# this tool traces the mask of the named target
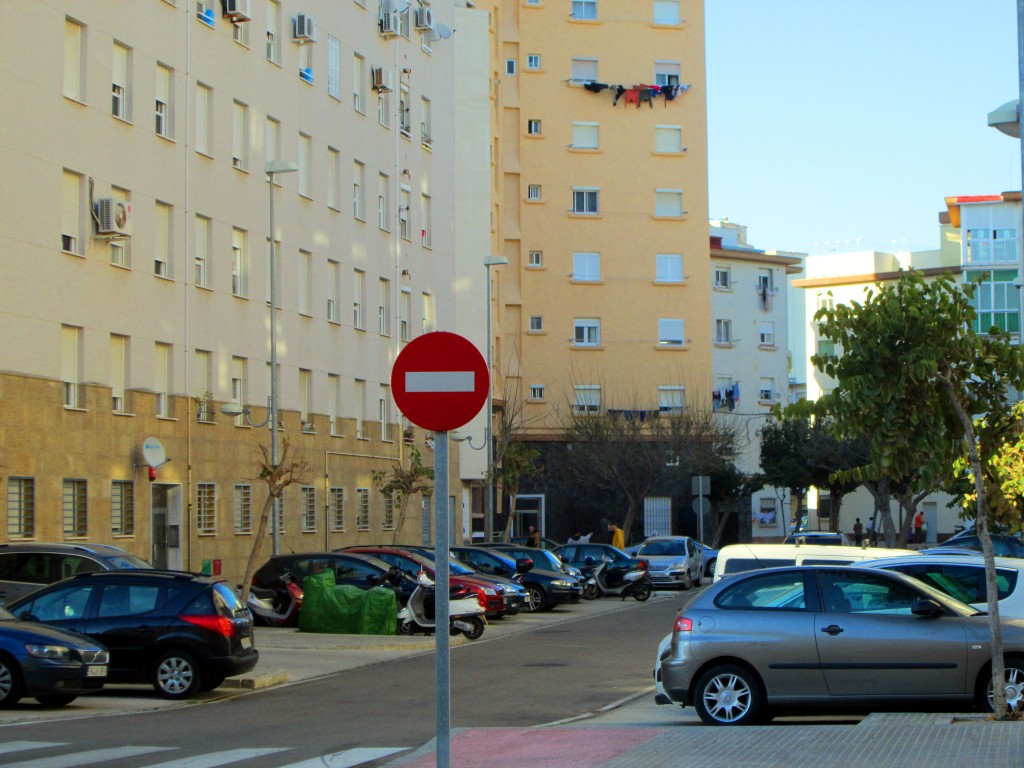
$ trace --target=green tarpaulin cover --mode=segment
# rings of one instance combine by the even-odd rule
[[[326,569],[323,573],[307,576],[303,582],[303,599],[299,617],[299,629],[303,632],[376,635],[395,635],[397,627],[397,599],[394,591],[386,587],[377,587],[367,590],[348,585],[336,585],[334,572]]]

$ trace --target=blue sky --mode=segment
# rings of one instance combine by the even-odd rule
[[[890,250],[895,239],[900,251],[938,248],[937,215],[949,195],[989,194],[1021,189],[1020,143],[987,126],[987,113],[1018,95],[1016,2],[1006,0],[706,0],[709,137],[710,216],[748,225],[748,242],[756,248],[826,253],[853,249],[859,237],[861,249]]]

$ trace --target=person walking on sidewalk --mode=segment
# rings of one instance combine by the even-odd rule
[[[863,525],[858,517],[855,522],[853,529],[855,543],[858,547],[863,543]]]
[[[620,550],[624,549],[625,544],[623,531],[618,527],[617,523],[613,522],[608,524],[608,530],[611,538],[610,542],[612,546]]]

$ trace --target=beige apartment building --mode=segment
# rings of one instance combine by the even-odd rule
[[[456,201],[456,47],[461,39],[470,66],[487,43],[469,26],[454,37],[456,4],[362,0],[135,0],[131,2],[15,1],[4,3],[0,83],[9,110],[0,147],[4,204],[0,213],[0,396],[0,473],[8,515],[0,539],[115,543],[160,565],[240,575],[267,492],[259,477],[260,448],[271,443],[266,423],[271,389],[271,326],[275,326],[281,431],[308,470],[284,494],[281,550],[321,550],[354,543],[390,540],[398,524],[394,500],[380,495],[371,474],[407,462],[414,447],[432,464],[432,436],[403,422],[389,391],[391,365],[404,342],[427,330],[457,330],[456,219],[466,222],[459,237],[487,242],[487,201]],[[417,543],[432,536],[427,505],[413,497],[400,538]],[[248,416],[223,416],[225,403],[249,409]],[[460,322],[480,327],[484,304]],[[272,325],[269,310],[272,284],[279,309]],[[272,281],[271,228],[278,270]],[[452,489],[458,488],[458,461],[452,463]],[[278,169],[271,187],[265,168]]]

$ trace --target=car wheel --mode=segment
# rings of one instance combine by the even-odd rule
[[[685,591],[690,589],[693,585],[693,580],[691,575],[688,569],[684,573],[682,584],[681,582],[681,589]]]
[[[184,699],[194,694],[201,688],[201,674],[197,663],[192,655],[187,652],[178,650],[171,650],[158,657],[153,670],[153,684],[156,691],[167,699]]]
[[[537,585],[530,585],[527,587],[528,595],[525,606],[528,612],[537,612],[545,610],[548,602],[544,589]]]
[[[20,671],[16,664],[5,656],[0,656],[0,708],[9,708],[15,706],[22,696],[22,688]]]
[[[694,707],[703,722],[710,725],[745,725],[757,722],[761,715],[763,694],[761,684],[753,673],[746,669],[735,665],[723,665],[709,669],[700,677],[694,691]]]
[[[1024,702],[1024,657],[1016,656],[1007,656],[1004,661],[1005,691],[1008,708],[1012,712]],[[978,689],[979,707],[990,712],[994,711],[994,700],[991,667],[979,678]],[[980,694],[984,690],[984,697]]]
[[[706,571],[708,576],[713,579],[716,571],[717,559],[713,559],[706,565]]]
[[[644,583],[634,585],[632,592],[633,597],[638,601],[642,602],[648,600],[652,594],[652,590],[650,584]]]
[[[76,695],[67,694],[61,695],[53,694],[55,695],[41,695],[34,698],[43,706],[48,707],[62,707],[69,704],[79,697]]]
[[[470,622],[473,628],[469,631],[463,631],[463,633],[467,639],[472,640],[478,639],[483,633],[485,629],[485,622],[480,616],[472,616],[462,619]]]
[[[699,568],[698,569],[697,576],[693,583],[697,587],[702,587],[702,574]]]
[[[220,674],[222,675],[208,675],[203,677],[199,690],[205,692],[214,690],[222,685],[227,676]]]

